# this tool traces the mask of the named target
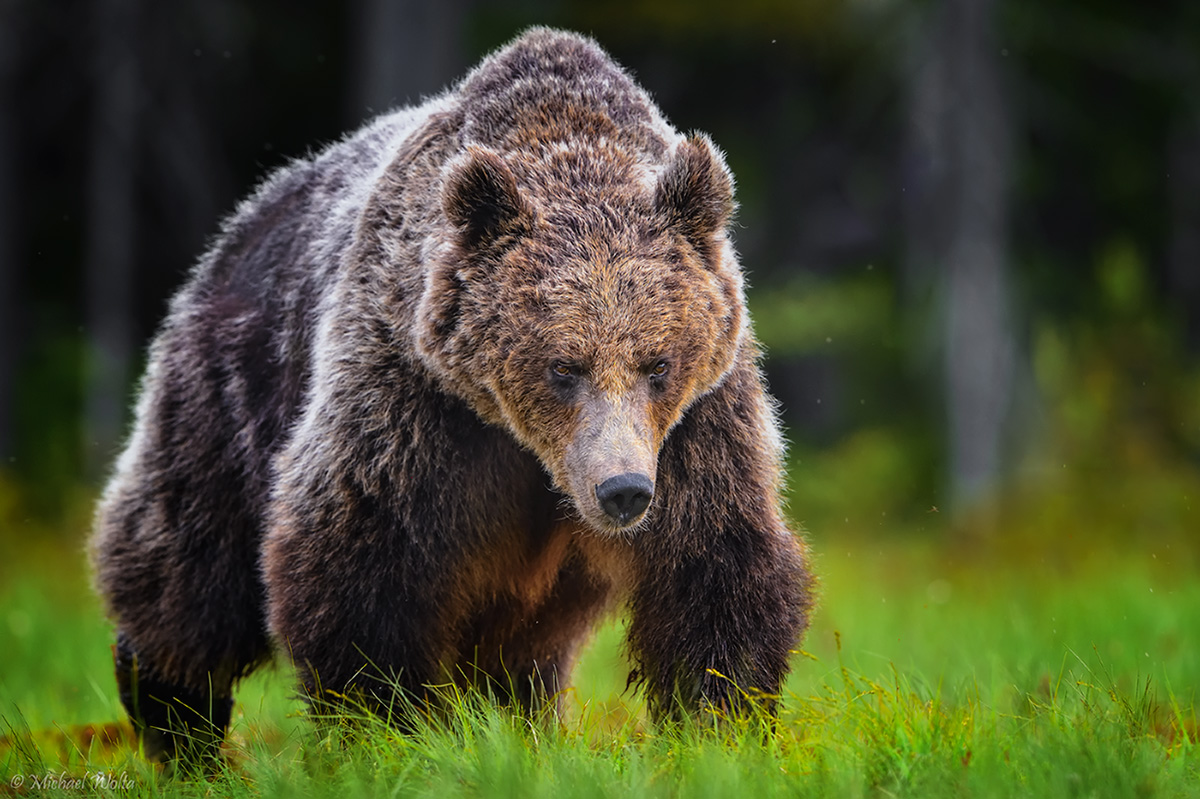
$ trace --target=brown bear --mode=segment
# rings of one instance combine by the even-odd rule
[[[708,138],[677,134],[628,74],[587,38],[537,27],[485,60],[456,87],[420,106],[384,115],[323,153],[282,168],[236,211],[174,301],[151,349],[132,435],[100,503],[92,547],[97,583],[117,627],[116,664],[121,696],[151,758],[211,756],[229,723],[234,683],[270,657],[273,642],[296,662],[309,697],[354,696],[381,707],[423,701],[425,686],[450,679],[485,686],[503,701],[534,708],[557,695],[591,629],[614,606],[629,609],[628,652],[656,717],[706,706],[737,709],[747,692],[777,693],[812,605],[805,549],[780,515],[781,440],[744,305],[742,276],[727,230],[734,205],[732,175]]]

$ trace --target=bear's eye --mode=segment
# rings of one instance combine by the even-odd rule
[[[574,363],[562,361],[556,361],[551,364],[549,370],[550,382],[562,391],[571,391],[577,384],[577,379],[582,376],[583,370],[581,366]]]
[[[653,379],[660,379],[666,376],[669,370],[669,366],[666,360],[660,360],[653,365],[649,371],[649,376]]]

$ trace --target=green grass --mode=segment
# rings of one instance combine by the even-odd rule
[[[1196,714],[1200,674],[1200,591],[1193,552],[1179,544],[1094,543],[1088,547],[1006,540],[938,547],[937,537],[908,535],[888,543],[847,533],[813,540],[822,582],[820,608],[788,680],[775,729],[703,718],[683,728],[659,729],[648,723],[640,696],[626,691],[619,619],[602,628],[578,667],[563,719],[534,721],[508,713],[470,696],[459,699],[451,716],[404,737],[382,724],[369,724],[348,741],[306,719],[286,665],[256,673],[240,689],[226,767],[205,782],[173,779],[135,757],[116,722],[123,717],[111,675],[110,629],[87,586],[81,546],[50,535],[19,547],[0,569],[0,794],[35,795],[359,796],[740,796],[1200,796]]]

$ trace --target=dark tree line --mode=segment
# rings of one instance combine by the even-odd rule
[[[814,351],[767,364],[794,435],[827,442],[863,423],[885,419],[924,426],[945,445],[938,465],[951,496],[966,502],[985,494],[1004,474],[1008,453],[1027,428],[1017,408],[1030,399],[1028,328],[1032,316],[1091,313],[1097,253],[1116,239],[1130,241],[1144,263],[1158,309],[1173,316],[1194,353],[1200,344],[1200,6],[1181,0],[1142,7],[1110,0],[924,0],[887,4],[845,4],[822,0],[751,3],[528,0],[518,4],[360,0],[351,3],[218,0],[154,3],[147,0],[2,0],[0,22],[0,449],[9,473],[32,483],[95,478],[111,457],[123,432],[142,351],[175,288],[225,213],[268,170],[337,137],[374,113],[436,92],[492,48],[534,22],[591,32],[633,71],[682,130],[707,129],[730,154],[742,205],[738,243],[755,289],[793,286],[798,274],[834,282],[869,265],[892,285],[908,337],[858,366]],[[888,401],[863,410],[847,400],[856,369],[888,388]]]

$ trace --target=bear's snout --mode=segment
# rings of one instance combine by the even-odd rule
[[[649,505],[653,497],[654,487],[650,479],[645,475],[634,473],[625,473],[608,479],[595,487],[596,497],[601,507],[608,516],[620,526],[624,526],[640,516]]]
[[[654,498],[658,448],[649,413],[649,403],[632,392],[608,394],[600,391],[589,391],[581,403],[576,430],[567,443],[561,464],[563,478],[559,484],[567,487],[582,518],[597,532],[609,534],[630,530],[641,521]]]

